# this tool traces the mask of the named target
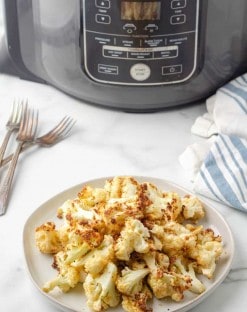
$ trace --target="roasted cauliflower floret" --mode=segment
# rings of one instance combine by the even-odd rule
[[[157,252],[154,252],[143,255],[143,257],[147,265],[150,270],[148,277],[148,283],[152,290],[156,298],[161,299],[161,298],[170,297],[175,301],[179,301],[183,299],[183,295],[184,291],[188,289],[191,285],[190,277],[177,273],[173,271],[169,271],[170,261],[167,255]]]
[[[216,263],[222,253],[223,249],[221,238],[220,236],[214,236],[214,232],[210,229],[205,229],[207,230],[202,230],[198,236],[196,247],[190,250],[188,254],[191,258],[196,260],[197,264],[196,270],[204,275],[210,279],[212,278],[216,267]]]
[[[177,258],[174,264],[177,268],[181,274],[189,276],[191,280],[191,285],[189,289],[191,291],[195,293],[199,294],[203,293],[206,289],[206,288],[204,285],[197,277],[194,270],[194,266],[193,262],[191,262],[187,265],[187,269],[186,266],[186,264],[183,264],[183,259]]]
[[[87,303],[89,307],[96,311],[103,311],[110,307],[115,307],[119,304],[120,300],[120,296],[115,286],[115,284],[117,277],[117,269],[116,265],[110,262],[106,267],[102,274],[94,278],[91,274],[88,274],[83,285],[87,299],[88,299]]]
[[[67,244],[66,251],[66,257],[65,262],[66,264],[70,264],[75,261],[79,259],[91,250],[90,246],[86,243],[84,243],[78,246],[68,245]]]
[[[122,176],[124,177],[115,177],[106,181],[104,188],[109,195],[109,198],[113,199],[122,198],[135,198],[137,193],[138,193],[140,188],[140,184],[132,177],[128,177]]]
[[[119,233],[122,229],[125,223],[126,219],[133,218],[138,220],[144,217],[143,211],[142,202],[140,198],[141,192],[141,187],[136,180],[130,177],[117,177],[107,181],[105,185],[105,189],[108,195],[108,199],[105,204],[98,207],[97,212],[102,218],[105,223],[107,230],[107,234],[112,234]]]
[[[194,227],[192,232],[187,227],[174,221],[170,221],[163,225],[154,225],[151,231],[152,235],[161,241],[163,246],[162,250],[170,256],[176,254],[186,253],[187,250],[195,248],[196,244],[196,240],[197,238],[194,232]]]
[[[191,195],[187,195],[182,198],[182,213],[184,218],[195,222],[203,218],[205,214],[204,209],[200,201],[197,197]]]
[[[128,219],[130,220],[127,220],[123,229],[121,232],[120,237],[119,237],[115,246],[115,252],[116,256],[119,260],[123,260],[128,261],[132,252],[135,251],[139,253],[147,253],[149,250],[149,245],[147,241],[150,235],[148,229],[143,225],[141,221],[133,219]]]
[[[35,233],[35,238],[36,244],[39,249],[42,253],[46,253],[53,254],[59,252],[62,248],[62,244],[60,240],[58,232],[54,223],[52,222],[47,222],[36,228]]]
[[[106,202],[107,198],[107,192],[102,188],[94,188],[88,185],[87,185],[82,188],[82,189],[78,194],[78,198],[81,205],[85,210],[90,210],[96,206]]]
[[[103,241],[100,246],[94,249],[89,252],[83,257],[74,261],[71,265],[78,268],[83,268],[86,272],[92,274],[90,275],[95,276],[102,272],[108,263],[113,261],[114,257],[114,252],[113,239],[110,235],[106,235]]]
[[[48,292],[52,291],[55,287],[59,287],[63,292],[67,292],[72,288],[73,288],[77,285],[80,280],[81,276],[79,271],[77,269],[65,264],[60,263],[59,266],[59,273],[55,278],[48,282],[43,286],[43,291]]]
[[[159,270],[168,270],[168,269],[170,265],[170,261],[169,257],[165,254],[157,251],[153,251],[146,254],[143,254],[142,257],[144,260],[150,271],[153,272]]]
[[[143,183],[145,196],[149,199],[149,204],[145,208],[145,215],[147,219],[154,220],[176,220],[182,211],[182,207],[181,200],[178,194],[173,192],[164,193],[159,190],[156,186],[151,183]]]
[[[136,295],[129,296],[123,295],[122,298],[122,306],[125,311],[130,312],[151,312],[154,311],[150,308],[149,308],[147,304],[148,300],[152,299],[152,294],[148,287],[146,286],[145,285],[141,291],[141,292],[134,294]]]
[[[116,283],[117,289],[118,289],[120,293],[130,296],[138,293],[142,290],[143,286],[143,280],[148,273],[149,273],[149,269],[146,268],[137,270],[132,270],[127,267],[125,267],[125,269],[121,271],[121,276],[118,277]]]
[[[148,283],[152,290],[156,298],[160,299],[163,298],[170,297],[175,301],[181,301],[184,297],[184,291],[188,290],[191,286],[191,281],[190,277],[182,275],[183,274],[178,274],[174,272],[164,271],[159,269],[152,272],[148,275]]]

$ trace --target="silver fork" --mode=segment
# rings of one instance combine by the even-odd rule
[[[28,108],[26,104],[20,126],[17,138],[18,144],[12,160],[3,183],[0,187],[0,215],[5,214],[9,197],[10,191],[11,186],[15,170],[20,152],[25,142],[29,142],[33,141],[37,129],[38,121],[38,112]]]
[[[12,108],[12,110],[9,118],[6,124],[7,131],[4,138],[0,148],[0,165],[1,165],[9,140],[13,132],[18,130],[20,126],[21,118],[22,115],[24,102],[23,101],[19,102],[14,101]]]
[[[45,134],[35,139],[31,142],[25,144],[22,149],[21,152],[25,151],[26,150],[30,147],[34,145],[38,145],[42,146],[49,147],[57,143],[62,140],[69,135],[70,132],[76,121],[71,118],[72,117],[65,116],[54,128]],[[7,164],[13,158],[13,154],[12,154],[7,157],[3,159],[1,164],[0,167],[1,167]]]

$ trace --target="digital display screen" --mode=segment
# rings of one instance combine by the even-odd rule
[[[124,20],[140,21],[143,20],[158,20],[160,19],[161,3],[157,1],[155,2],[145,2],[141,1],[137,2],[122,1],[121,6],[121,19]]]

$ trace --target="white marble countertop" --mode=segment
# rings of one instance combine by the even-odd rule
[[[17,78],[0,75],[0,140],[5,134],[5,124],[11,109],[11,104],[15,98],[28,98],[30,105],[40,110],[40,117],[39,133],[43,133],[50,128],[65,115],[69,115],[77,120],[70,137],[51,148],[34,148],[26,153],[21,155],[15,176],[8,208],[6,215],[0,218],[0,303],[1,311],[10,312],[27,312],[32,311],[41,312],[55,312],[59,310],[48,302],[44,298],[33,285],[25,268],[22,241],[23,227],[27,218],[40,204],[61,191],[69,187],[84,181],[98,177],[120,175],[140,175],[157,177],[167,179],[179,184],[189,189],[193,188],[178,161],[178,156],[183,152],[187,145],[198,139],[191,135],[190,129],[194,119],[205,111],[205,104],[201,104],[172,109],[155,113],[139,114],[134,114],[95,107],[76,100],[51,87],[21,80]],[[246,311],[247,301],[246,291],[247,287],[247,215],[238,211],[214,203],[214,205],[225,218],[231,227],[236,243],[236,253],[231,272],[223,283],[202,303],[192,311],[204,312],[208,311],[215,312],[221,311],[228,312],[236,311],[241,312]],[[6,171],[0,170],[0,180]],[[14,140],[8,151],[14,148]]]

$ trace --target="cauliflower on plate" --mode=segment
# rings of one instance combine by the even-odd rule
[[[205,212],[203,207],[199,199],[195,196],[189,195],[187,195],[182,198],[182,212],[183,216],[186,220],[190,220],[195,222],[201,219],[205,216]]]
[[[72,288],[73,288],[79,283],[81,279],[81,275],[79,271],[75,268],[72,267],[65,262],[66,256],[66,255],[63,251],[59,251],[54,257],[54,260],[53,267],[57,269],[59,273],[58,274],[55,278],[47,282],[43,287],[43,291],[48,292],[52,291],[55,287],[59,287],[63,292],[67,292]]]
[[[107,193],[105,189],[101,188],[92,188],[91,186],[87,185],[82,188],[83,189],[79,192],[78,197],[79,201],[83,209],[88,210],[90,210],[96,206],[106,202],[107,198]]]
[[[118,176],[107,180],[104,187],[109,196],[109,198],[135,198],[137,193],[139,193],[140,188],[140,184],[132,177],[125,176],[121,177]]]
[[[209,278],[213,277],[216,265],[223,248],[220,236],[215,236],[213,231],[194,224],[204,216],[204,210],[199,200],[195,196],[187,195],[182,198],[175,192],[163,192],[151,183],[138,183],[133,177],[116,177],[105,182],[104,188],[94,188],[85,185],[75,199],[66,201],[58,210],[57,214],[64,224],[56,230],[54,222],[47,222],[36,229],[35,236],[36,244],[42,253],[55,253],[53,267],[59,272],[56,277],[44,285],[43,290],[48,292],[58,287],[64,292],[68,291],[79,283],[83,284],[89,307],[96,312],[100,312],[118,305],[121,300],[123,309],[128,312],[152,312],[146,302],[154,296],[159,299],[170,297],[172,300],[179,301],[183,299],[186,289],[198,294],[205,292],[205,286],[201,283],[196,274],[202,274]]]
[[[186,264],[182,263],[185,262],[189,262],[187,261],[183,261],[186,259],[178,258],[177,258],[174,264],[177,268],[181,274],[189,276],[191,280],[191,285],[189,289],[189,290],[195,293],[199,294],[203,293],[206,289],[206,288],[202,282],[198,279],[195,273],[194,266],[195,264],[192,262],[189,263],[186,269]]]
[[[168,270],[170,265],[170,261],[169,257],[165,254],[161,252],[155,251],[153,251],[146,254],[143,254],[142,257],[150,271],[151,272],[153,272],[159,270]]]
[[[175,272],[170,270],[170,260],[168,256],[162,253],[158,252],[154,252],[143,255],[143,259],[144,259],[147,265],[150,270],[147,281],[156,298],[160,299],[163,298],[170,297],[176,301],[180,301],[184,298],[183,292],[191,287],[191,282],[190,277]]]
[[[162,244],[162,250],[170,256],[179,254],[186,253],[188,249],[193,249],[196,245],[196,240],[197,238],[194,232],[194,227],[192,232],[191,230],[185,226],[174,221],[169,221],[162,225],[154,225],[152,229],[150,230],[153,236],[157,238]]]
[[[182,207],[181,200],[178,194],[174,192],[162,193],[157,187],[151,183],[143,183],[144,195],[149,199],[149,203],[145,208],[145,217],[150,220],[176,220],[182,211]]]
[[[117,240],[115,247],[115,254],[117,258],[117,259],[122,260],[128,261],[130,258],[131,253],[135,251],[139,253],[147,253],[149,250],[149,245],[147,240],[150,236],[149,231],[143,224],[141,221],[137,220],[131,218],[126,221],[123,229],[120,234],[119,238]]]
[[[136,180],[130,177],[116,177],[107,181],[105,185],[105,189],[108,195],[107,200],[104,205],[100,205],[96,210],[97,212],[105,223],[105,225],[109,234],[116,234],[120,232],[125,223],[126,219],[131,218],[140,219],[144,217],[141,201],[140,202],[141,187]]]
[[[113,244],[114,242],[113,238],[109,235],[105,235],[104,239],[100,246],[88,252],[84,257],[78,258],[72,263],[70,264],[74,267],[79,268],[84,268],[82,269],[86,271],[85,272],[89,273],[93,276],[100,274],[108,263],[113,261],[114,257],[114,248]]]
[[[118,276],[117,280],[116,281],[116,286],[120,293],[130,296],[135,294],[141,292],[141,291],[143,287],[143,280],[148,273],[149,273],[149,269],[145,268],[136,270],[132,270],[127,267],[125,267],[121,272],[121,276]]]
[[[216,267],[216,263],[223,251],[222,240],[220,236],[214,236],[214,233],[212,229],[201,230],[201,231],[198,235],[196,247],[192,249],[188,252],[189,257],[196,260],[197,264],[196,268],[195,268],[198,273],[201,273],[210,279],[212,278]]]
[[[148,276],[148,283],[154,294],[156,298],[160,299],[162,298],[171,297],[172,300],[177,301],[181,301],[184,297],[184,291],[189,289],[191,286],[191,281],[190,277],[180,274],[159,269],[156,270],[151,272]]]
[[[142,291],[131,296],[122,295],[122,306],[125,311],[130,312],[151,312],[153,311],[151,307],[150,309],[147,304],[148,300],[152,299],[152,294],[149,288],[145,285],[144,286],[142,290],[140,290]]]
[[[90,274],[87,275],[85,281],[83,285],[87,299],[88,299],[87,303],[89,307],[98,312],[103,311],[110,307],[115,307],[119,304],[120,300],[120,296],[115,286],[115,284],[117,277],[117,268],[115,264],[110,261],[105,268],[102,274],[94,277]]]
[[[36,228],[35,233],[35,237],[36,245],[42,253],[45,253],[54,254],[58,252],[62,249],[62,245],[58,232],[54,223],[52,222],[47,222]]]

